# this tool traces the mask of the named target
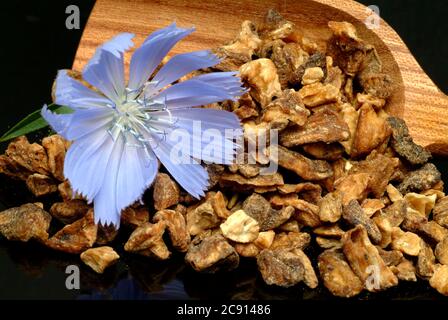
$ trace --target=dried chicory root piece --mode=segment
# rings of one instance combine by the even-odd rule
[[[81,253],[80,257],[82,261],[96,272],[100,274],[104,273],[104,270],[119,260],[119,255],[114,251],[112,247],[106,246],[101,247],[92,248],[85,251]]]

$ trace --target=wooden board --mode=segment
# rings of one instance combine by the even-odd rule
[[[175,21],[179,26],[186,27],[195,26],[197,31],[176,45],[171,54],[210,48],[220,45],[234,38],[243,20],[260,21],[268,9],[274,8],[301,28],[307,36],[319,41],[324,41],[330,36],[326,23],[331,20],[351,22],[356,26],[361,37],[376,47],[383,62],[385,72],[391,75],[396,85],[394,92],[388,105],[389,112],[404,118],[415,141],[437,154],[448,155],[448,98],[435,85],[418,64],[396,32],[381,19],[378,29],[368,29],[364,22],[371,13],[362,4],[349,0],[297,0],[293,1],[281,0],[198,0],[194,1],[180,0],[127,1],[123,0],[98,0],[90,16],[79,46],[73,66],[74,70],[81,70],[98,46],[120,32],[129,32],[137,34],[134,42],[138,47],[148,34]],[[126,54],[126,64],[131,54]]]

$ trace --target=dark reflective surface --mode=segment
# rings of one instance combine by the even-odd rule
[[[127,254],[119,250],[122,258],[118,264],[109,269],[102,275],[98,275],[81,263],[78,257],[49,250],[36,243],[15,243],[0,239],[0,299],[81,299],[85,300],[106,299],[307,299],[321,300],[334,299],[323,287],[312,290],[302,285],[287,289],[271,287],[264,284],[253,260],[243,260],[238,270],[223,274],[209,275],[196,273],[184,265],[183,256],[177,255],[168,261],[162,262]],[[0,131],[4,131],[22,117],[50,100],[50,88],[57,69],[70,68],[82,30],[65,30],[66,6],[74,3],[80,7],[82,27],[89,13],[94,1],[47,1],[18,1],[3,3],[0,12],[0,21],[5,23],[6,36],[0,49],[0,60],[2,64],[2,80],[4,84],[1,104]],[[423,67],[443,91],[447,92],[447,46],[446,35],[448,31],[446,20],[447,1],[424,2],[411,0],[375,0],[381,11],[381,15],[397,30]],[[424,282],[399,284],[400,286],[379,294],[362,294],[356,299],[444,299]],[[34,200],[23,185],[0,176],[0,210]],[[67,275],[65,271],[68,265],[79,265],[81,278],[80,290],[67,290],[65,284]],[[448,160],[435,160],[447,184]],[[126,235],[117,240],[113,247],[122,248]],[[310,247],[310,256],[317,256]],[[6,146],[0,144],[0,152]],[[362,3],[371,4],[369,0]]]

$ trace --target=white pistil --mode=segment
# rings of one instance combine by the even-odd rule
[[[110,104],[109,107],[115,111],[115,114],[108,132],[115,142],[122,134],[125,141],[126,145],[136,147],[143,148],[149,158],[149,148],[151,148],[149,144],[153,138],[159,138],[156,146],[151,146],[156,148],[160,140],[165,139],[167,134],[166,130],[159,129],[158,126],[173,127],[177,121],[173,121],[172,115],[170,111],[166,106],[166,100],[162,101],[157,101],[144,97],[146,86],[156,84],[155,82],[147,82],[141,88],[135,89],[126,88],[122,104]],[[167,112],[169,119],[160,118],[150,113],[161,112]]]

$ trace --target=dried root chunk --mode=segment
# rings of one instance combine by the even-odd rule
[[[332,167],[325,161],[321,160],[312,160],[304,156],[297,152],[293,151],[281,146],[276,145],[272,145],[269,149],[270,154],[272,161],[276,162],[281,166],[296,173],[298,175],[304,179],[311,180],[321,180],[329,177],[333,175]]]
[[[390,200],[394,203],[398,201],[400,201],[404,199],[403,196],[397,188],[396,188],[391,184],[389,184],[386,188],[387,194]]]
[[[418,275],[424,278],[431,278],[434,273],[434,272],[436,265],[435,256],[430,246],[424,242],[421,243],[422,247],[419,253],[416,268],[417,266],[417,271]]]
[[[239,164],[237,165],[239,173],[246,178],[252,178],[260,174],[260,166],[257,164]]]
[[[171,242],[174,248],[181,252],[186,252],[191,240],[190,235],[188,232],[186,222],[184,216],[178,211],[165,209],[157,212],[153,217],[153,221],[156,223],[162,220],[165,224],[170,236]]]
[[[149,212],[147,208],[143,207],[130,207],[122,211],[121,216],[121,223],[124,225],[134,228],[141,226],[146,223],[149,222]]]
[[[362,72],[358,77],[360,81],[360,85],[361,85],[366,93],[370,94],[379,98],[386,99],[390,96],[393,90],[393,82],[388,74],[380,73],[376,73]],[[376,55],[376,51],[374,54]]]
[[[276,233],[272,230],[267,231],[261,232],[260,232],[257,238],[253,243],[255,245],[261,249],[265,249],[270,248],[274,240],[275,234]]]
[[[368,188],[371,183],[371,176],[367,173],[357,173],[348,175],[336,180],[334,184],[335,189],[337,194],[341,195],[342,199],[342,204],[347,205],[350,201],[355,200],[362,200],[366,198],[369,190]]]
[[[327,225],[318,227],[313,230],[313,233],[319,236],[340,238],[344,235],[345,231],[344,231],[336,224],[330,224],[332,225]]]
[[[227,208],[227,200],[225,199],[223,194],[219,191],[218,191],[211,197],[211,201],[212,207],[215,213],[219,218],[223,219],[227,219],[231,214],[231,213]]]
[[[349,128],[343,119],[335,112],[329,109],[324,109],[317,112],[310,116],[303,127],[292,127],[287,129],[280,133],[280,143],[285,146],[288,147],[317,142],[324,142],[328,143],[347,140],[350,136]]]
[[[387,119],[388,123],[392,130],[392,134],[391,145],[394,150],[401,156],[407,160],[414,165],[418,165],[426,163],[431,157],[431,153],[426,150],[422,147],[414,143],[412,138],[409,134],[405,121],[399,118],[393,117],[388,117]]]
[[[406,201],[408,205],[408,211],[411,210],[422,216],[427,218],[434,207],[437,196],[436,195],[428,196],[423,195],[415,193],[407,193],[404,198]]]
[[[341,239],[327,238],[317,236],[316,239],[316,243],[323,249],[338,249],[342,248],[342,244],[340,240]]]
[[[65,224],[70,224],[86,215],[90,207],[87,204],[84,200],[71,200],[64,202],[54,203],[50,209],[50,212],[52,216],[60,221]]]
[[[416,270],[414,266],[410,260],[404,259],[403,261],[396,266],[392,266],[391,269],[398,278],[399,280],[416,282],[417,280],[416,274]]]
[[[287,221],[295,211],[292,207],[285,206],[278,210],[272,208],[270,203],[262,196],[254,193],[245,200],[242,207],[245,213],[257,221],[261,231],[272,229],[278,227]]]
[[[14,179],[25,180],[27,179],[30,174],[32,174],[33,173],[24,168],[8,157],[4,155],[0,155],[0,173],[4,174]]]
[[[275,249],[277,250],[265,249],[258,255],[257,260],[258,267],[265,282],[270,285],[275,285],[285,287],[290,287],[302,281],[310,288],[316,288],[318,284],[318,280],[310,261],[308,257],[299,249]]]
[[[225,237],[233,241],[241,243],[248,243],[253,241],[258,238],[259,232],[259,224],[255,219],[248,215],[242,210],[238,210],[231,215],[225,222],[220,225],[220,229]]]
[[[351,224],[355,226],[360,225],[364,227],[372,241],[377,244],[381,242],[382,238],[382,235],[377,225],[365,214],[363,210],[359,204],[356,200],[351,200],[348,204],[343,206],[343,218]]]
[[[258,194],[254,193],[246,199],[243,204],[242,208],[246,213],[257,221],[261,226],[270,214],[272,209],[270,203],[262,196]]]
[[[245,244],[241,243],[236,243],[234,247],[237,252],[240,256],[247,257],[256,257],[262,249],[267,249],[271,246],[275,236],[275,232],[271,230],[268,231],[260,232],[256,240],[250,243]]]
[[[342,200],[339,194],[335,193],[329,193],[324,196],[320,202],[318,203],[319,207],[319,217],[321,221],[333,223],[338,221],[342,214]]]
[[[220,219],[215,213],[212,205],[210,201],[206,201],[199,205],[188,208],[187,213],[186,219],[187,227],[189,234],[193,236],[198,234],[208,229],[216,227],[220,224]]]
[[[146,223],[135,229],[126,243],[124,247],[125,251],[137,253],[146,256],[155,257],[161,260],[165,260],[169,258],[170,254],[171,254],[164,242],[162,238],[165,231],[166,225],[164,221],[160,221],[155,224]]]
[[[26,184],[28,188],[32,193],[34,196],[38,197],[46,195],[57,192],[58,191],[58,187],[54,179],[45,175],[40,174],[36,173],[29,176],[26,180]]]
[[[429,281],[430,285],[440,293],[446,296],[448,296],[448,265],[442,265],[437,267],[433,275]]]
[[[355,108],[350,104],[349,103],[345,103],[341,105],[341,110],[339,114],[345,122],[347,124],[350,135],[348,140],[342,141],[340,141],[340,143],[344,148],[347,153],[347,154],[351,155],[353,143],[356,133],[358,118],[359,115]]]
[[[377,246],[377,249],[381,257],[387,266],[396,266],[402,262],[404,258],[403,254],[401,251],[397,250],[392,250],[388,251],[383,249],[382,248]]]
[[[38,206],[30,203],[17,207],[8,209],[0,213],[0,233],[9,240],[26,242],[31,239],[35,239],[40,241],[44,241],[48,239],[48,230],[50,225],[51,217],[48,213]]]
[[[234,41],[230,44],[221,47],[224,52],[231,56],[235,55],[244,57],[245,61],[249,61],[256,50],[258,49],[262,42],[258,36],[256,29],[256,27],[253,22],[247,20],[242,23],[240,32]]]
[[[427,163],[419,169],[411,172],[407,175],[406,175],[404,179],[400,184],[397,189],[403,194],[410,192],[418,192],[429,189],[441,180],[441,175],[434,164],[430,163]]]
[[[333,34],[328,45],[328,51],[334,60],[335,65],[340,66],[347,75],[354,76],[362,69],[362,65],[365,59],[367,50],[372,48],[366,45],[365,45],[363,41],[358,38],[355,27],[351,24],[347,22],[340,22],[330,21],[328,25]]]
[[[98,228],[94,221],[94,216],[93,209],[90,209],[88,213],[82,218],[66,226],[45,242],[46,245],[51,248],[57,250],[75,254],[79,254],[87,249],[92,247],[96,240]]]
[[[344,151],[341,145],[335,143],[327,144],[323,142],[319,142],[315,143],[312,143],[301,146],[305,152],[310,155],[317,159],[323,160],[332,161],[342,158]]]
[[[261,251],[257,258],[257,264],[264,281],[269,285],[275,285],[285,287],[290,287],[296,285],[304,279],[305,270],[300,257],[294,253],[294,249],[279,249],[275,250],[268,249]]]
[[[370,179],[369,184],[369,189],[377,199],[378,198],[382,197],[385,191],[388,184],[397,168],[399,162],[397,158],[391,158],[383,155],[375,151],[373,151],[365,160],[358,162],[352,166],[348,174],[359,173],[365,173],[369,174]]]
[[[325,287],[335,296],[349,298],[357,295],[362,291],[364,287],[362,282],[356,275],[350,267],[342,253],[334,250],[327,250],[318,256],[318,268]]]
[[[364,199],[362,203],[361,202],[361,206],[363,210],[368,217],[372,217],[374,214],[378,212],[385,207],[385,206],[384,202],[380,199]]]
[[[259,114],[255,107],[253,108],[244,105],[239,107],[233,111],[238,117],[241,120],[245,120],[253,117],[257,117]]]
[[[240,67],[240,73],[241,79],[247,83],[251,89],[250,93],[253,98],[260,103],[262,108],[264,108],[271,102],[273,97],[279,97],[281,94],[281,87],[276,67],[270,59],[262,58],[248,62]]]
[[[209,188],[211,188],[215,186],[219,181],[220,174],[221,175],[224,171],[225,170],[224,166],[217,164],[208,164],[207,166],[206,164],[206,169],[209,176]],[[179,195],[179,203],[181,199],[181,198]]]
[[[294,24],[286,19],[274,9],[269,9],[264,19],[264,22],[260,25],[259,30],[260,34],[263,39],[283,39],[288,37],[294,30]]]
[[[10,159],[22,167],[31,172],[35,173],[39,173],[43,175],[48,175],[50,171],[48,165],[48,157],[46,152],[44,148],[40,145],[36,143],[30,144],[25,136],[20,136],[22,137],[17,138],[10,143],[5,153]]]
[[[375,246],[372,245],[363,226],[359,225],[357,227],[347,232],[343,237],[343,251],[354,273],[365,283],[372,280],[378,280],[377,287],[375,284],[366,288],[371,291],[383,290],[398,284],[398,279],[384,262],[378,252]]]
[[[253,178],[246,178],[238,174],[234,173],[228,173],[224,172],[220,178],[220,187],[232,187],[233,189],[246,191],[252,188],[276,187],[284,184],[283,177],[279,173],[275,173],[271,175],[260,175]]]
[[[82,261],[91,268],[97,273],[100,274],[104,273],[105,269],[117,262],[120,257],[111,247],[107,246],[94,248],[84,251],[80,256]]]
[[[318,82],[303,86],[298,92],[301,99],[305,105],[310,108],[334,102],[338,100],[340,94],[338,88],[330,84],[323,84]]]
[[[402,228],[403,229],[411,232],[418,233],[424,224],[428,222],[427,218],[424,216],[413,210],[408,208],[405,218],[401,226]]]
[[[277,228],[279,231],[290,232],[296,232],[296,233],[300,232],[300,230],[301,226],[299,225],[298,221],[289,219],[291,220],[289,220]]]
[[[269,213],[270,213],[260,226],[261,230],[267,230],[279,227],[289,220],[294,213],[295,211],[294,207],[290,206],[286,206],[278,210],[274,209],[271,209]]]
[[[356,157],[363,155],[369,154],[373,149],[377,147],[387,139],[391,133],[391,131],[386,121],[385,117],[376,113],[372,106],[365,104],[359,109],[359,114],[356,132],[353,144],[352,155]]]
[[[315,272],[313,268],[310,260],[306,254],[300,249],[293,249],[292,252],[299,257],[300,260],[303,267],[304,272],[304,276],[303,281],[308,287],[313,289],[317,287],[318,285],[318,279]]]
[[[297,93],[292,89],[283,90],[283,91],[281,96],[273,101],[263,110],[263,114],[261,118],[261,121],[269,123],[271,128],[274,129],[283,130],[290,122],[302,126],[305,124],[310,113],[303,105],[299,98]]]
[[[219,270],[231,270],[237,268],[239,264],[239,256],[235,250],[220,233],[203,238],[194,239],[191,244],[185,257],[185,260],[194,270],[213,273]]]
[[[308,53],[303,50],[298,43],[286,43],[281,40],[273,40],[271,41],[267,40],[263,42],[258,54],[262,58],[267,58],[273,61],[273,62],[277,68],[277,72],[279,76],[279,81],[282,88],[287,88],[289,84],[297,84],[295,74],[295,70],[306,61],[308,57]]]
[[[53,136],[45,137],[42,141],[42,145],[45,149],[47,153],[48,157],[48,166],[49,170],[53,176],[55,178],[60,181],[64,181],[65,179],[63,172],[64,172],[64,163],[66,151],[66,142],[61,136],[57,135],[51,135]]]
[[[380,98],[369,94],[358,93],[356,97],[357,105],[361,106],[365,103],[366,103],[372,106],[377,110],[383,108],[386,102],[385,99]]]
[[[318,67],[311,67],[306,69],[305,70],[305,71],[302,78],[302,85],[307,85],[319,82],[323,79],[324,75],[322,68]]]
[[[443,198],[444,196],[445,198],[445,193],[442,191],[438,190],[433,187],[433,188],[426,190],[420,193],[426,196],[429,196],[436,195],[436,199],[438,200]]]
[[[286,196],[275,195],[271,196],[270,200],[271,204],[277,207],[286,206],[290,206],[296,209],[295,219],[302,225],[308,226],[313,228],[319,226],[321,222],[318,215],[319,207],[315,205],[298,198],[297,194],[284,195]],[[284,210],[288,210],[285,207]]]
[[[434,221],[428,221],[430,222],[423,223],[420,228],[419,227],[418,233],[426,238],[431,239],[436,243],[440,242],[441,241],[446,237],[448,236],[448,230],[438,224]]]
[[[436,203],[433,209],[433,218],[437,223],[446,228],[448,228],[448,196],[445,196]]]
[[[414,233],[410,232],[403,232],[400,228],[394,227],[392,231],[392,241],[391,245],[394,250],[398,250],[408,255],[413,256],[418,256],[421,249],[422,240],[419,236]]]
[[[403,200],[398,200],[391,205],[382,210],[382,214],[388,219],[392,227],[399,227],[404,220],[407,212],[407,205],[405,201]]]
[[[378,244],[379,247],[384,248],[385,248],[391,243],[392,239],[392,234],[393,228],[389,220],[386,216],[382,215],[377,215],[379,216],[375,216],[372,220],[376,225],[381,234],[381,240]]]
[[[316,204],[321,198],[322,188],[320,185],[309,182],[303,182],[305,183],[291,184],[286,184],[282,186],[277,187],[277,190],[282,194],[289,194],[294,193],[299,194],[305,200],[311,203]]]
[[[309,233],[301,232],[290,232],[286,233],[282,232],[275,235],[274,239],[270,247],[271,250],[278,249],[292,249],[297,248],[302,250],[306,248],[309,244],[311,240],[311,237]]]
[[[164,173],[158,173],[154,183],[153,200],[154,198],[154,206],[156,210],[162,210],[170,207],[179,203],[180,191],[177,183],[173,181],[169,175]]]
[[[446,265],[448,265],[448,237],[445,237],[443,240],[438,243],[435,249],[435,255],[438,261],[443,264]]]
[[[332,59],[331,57],[327,57],[327,75],[323,83],[326,85],[329,84],[335,87],[340,91],[341,91],[342,85],[344,81],[344,77],[340,68],[338,67],[334,67],[333,64]]]
[[[259,254],[260,250],[254,243],[237,243],[233,245],[238,255],[242,257],[253,258],[257,256]]]

